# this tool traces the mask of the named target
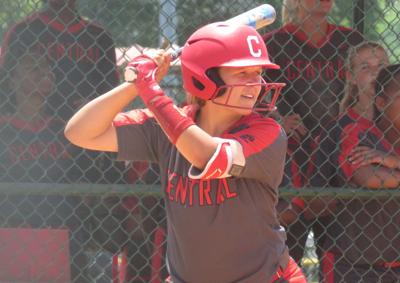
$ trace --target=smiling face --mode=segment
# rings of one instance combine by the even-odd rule
[[[381,48],[366,48],[359,51],[352,61],[352,72],[348,74],[348,78],[352,84],[356,86],[358,90],[360,99],[363,97],[366,97],[371,100],[374,94],[375,84],[375,80],[379,71],[384,67],[388,65],[389,61],[385,51]]]
[[[261,83],[263,83],[262,76],[262,69],[259,65],[254,67],[241,67],[237,68],[227,67],[221,67],[219,70],[219,74],[226,86],[224,86],[224,93],[213,99],[214,103],[228,106],[231,110],[236,112],[241,115],[246,115],[250,113],[257,101],[262,87]]]

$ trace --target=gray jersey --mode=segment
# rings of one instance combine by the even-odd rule
[[[223,283],[234,282],[268,282],[276,271],[280,260],[285,251],[285,232],[278,222],[275,210],[278,196],[277,188],[282,179],[287,142],[284,132],[274,120],[255,114],[245,116],[223,134],[221,138],[237,140],[242,146],[246,161],[246,165],[240,176],[222,179],[196,180],[188,177],[188,172],[191,165],[169,141],[155,120],[147,110],[136,110],[116,116],[114,123],[117,129],[119,152],[119,160],[146,160],[158,163],[160,167],[161,181],[163,187],[168,220],[167,257],[170,272],[173,282]],[[193,115],[193,109],[187,107],[183,109],[189,115]]]

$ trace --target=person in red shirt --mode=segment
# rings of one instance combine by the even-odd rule
[[[316,163],[321,170],[312,180],[312,184],[324,186],[352,187],[378,190],[398,188],[400,181],[400,157],[394,148],[400,138],[398,128],[398,116],[395,111],[398,101],[399,65],[388,66],[388,58],[384,49],[378,43],[366,42],[351,49],[349,53],[346,94],[341,104],[342,114],[337,122],[332,124],[321,136],[321,146],[317,153]],[[397,198],[363,198],[355,196],[350,199],[335,199],[335,209],[330,209],[329,213],[334,214],[334,220],[328,228],[325,246],[326,253],[321,263],[326,282],[397,282],[400,275],[400,263],[398,259],[400,240],[399,230],[400,216]]]
[[[277,103],[277,107],[281,118],[281,123],[289,137],[288,146],[288,155],[285,172],[288,177],[288,182],[281,184],[299,188],[309,185],[309,177],[319,170],[312,164],[312,157],[318,143],[318,135],[329,123],[337,118],[340,100],[343,96],[345,78],[344,61],[348,48],[363,41],[363,36],[358,32],[352,29],[330,23],[327,18],[334,4],[334,0],[285,0],[282,5],[283,27],[267,33],[263,36],[272,60],[282,67],[278,70],[266,70],[265,75],[266,80],[283,81],[286,85]],[[291,209],[283,211],[290,216],[291,223],[287,226],[288,244],[291,256],[300,264],[304,253],[305,244],[310,230],[312,229],[317,248],[317,254],[320,258],[324,252],[320,249],[323,245],[325,228],[330,222],[329,216],[317,219],[307,209],[308,204],[299,198],[292,198]]]
[[[46,110],[46,100],[55,89],[55,79],[45,55],[32,51],[21,56],[13,69],[9,72],[2,73],[2,91],[7,92],[10,104],[8,111],[0,114],[0,182],[21,183],[68,183],[73,182],[81,176],[75,173],[76,157],[82,150],[68,142],[63,135],[64,121],[55,116],[49,115]],[[0,216],[1,226],[9,228],[33,228],[68,229],[70,237],[66,247],[70,248],[68,252],[71,262],[71,277],[73,281],[86,282],[80,277],[81,267],[85,265],[83,250],[84,243],[80,240],[84,230],[81,224],[81,218],[87,218],[80,206],[81,198],[77,196],[51,194],[53,195],[33,194],[29,193],[25,195],[1,195],[2,202]],[[20,253],[25,249],[24,243],[20,243],[19,248],[15,253]],[[44,241],[38,244],[48,245]],[[51,251],[57,253],[63,253],[63,251]],[[34,270],[32,274],[37,271],[40,275],[40,270]]]
[[[384,68],[379,72],[375,89],[377,96],[376,102],[377,110],[382,113],[382,114],[377,124],[380,129],[384,134],[386,138],[393,146],[398,154],[400,155],[400,118],[399,113],[400,105],[399,107],[400,99],[399,93],[400,85],[400,64],[394,64]]]
[[[105,151],[118,152],[119,159],[130,160],[148,160],[159,164],[167,217],[167,258],[170,280],[175,283],[186,282],[276,282],[283,279],[289,282],[306,282],[301,271],[287,253],[284,230],[279,224],[275,209],[278,196],[277,188],[282,179],[286,148],[286,137],[281,127],[272,119],[256,112],[274,109],[274,105],[263,101],[265,89],[271,96],[270,100],[274,102],[283,84],[264,82],[261,75],[263,68],[280,68],[269,60],[267,50],[260,35],[251,27],[220,22],[207,25],[194,32],[183,47],[181,65],[184,89],[189,93],[189,104],[181,110],[174,105],[172,99],[166,96],[158,83],[168,70],[171,55],[161,50],[144,54],[132,60],[126,70],[125,83],[85,105],[71,118],[66,127],[65,134],[70,141],[82,147]],[[148,109],[137,109],[124,113],[118,113],[137,96],[141,97]]]
[[[28,51],[35,51],[46,56],[54,73],[56,90],[47,100],[47,113],[56,115],[65,121],[70,118],[74,111],[90,99],[115,87],[118,83],[118,77],[116,68],[115,47],[111,35],[101,26],[80,16],[77,7],[77,0],[45,0],[46,4],[43,10],[35,12],[9,27],[2,41],[0,62],[7,71],[11,71],[21,56]],[[7,110],[6,103],[3,108]]]

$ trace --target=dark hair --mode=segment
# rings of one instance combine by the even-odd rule
[[[377,96],[385,96],[385,94],[388,90],[395,82],[397,80],[398,80],[397,85],[399,88],[400,84],[400,64],[393,64],[381,69],[376,79],[375,90],[376,97]]]

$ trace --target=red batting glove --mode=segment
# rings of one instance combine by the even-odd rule
[[[155,76],[158,67],[156,62],[150,57],[143,54],[138,56],[133,59],[128,63],[127,68],[134,68],[137,73],[137,77],[135,83],[137,87],[139,94],[143,101],[147,105],[157,96],[163,96],[164,94],[156,81]]]
[[[126,67],[127,68],[131,67],[137,70],[137,74],[138,76],[136,80],[136,83],[140,83],[142,81],[147,81],[154,80],[155,76],[155,73],[157,69],[157,63],[150,57],[146,55],[143,54],[136,57],[129,62]]]
[[[155,76],[158,67],[155,61],[151,58],[145,55],[140,55],[128,63],[127,67],[135,68],[137,72],[137,78],[135,82],[139,95],[147,107],[154,115],[159,124],[172,143],[174,144],[185,129],[194,124],[193,120],[180,112],[175,106],[171,98],[166,96],[156,81]]]

